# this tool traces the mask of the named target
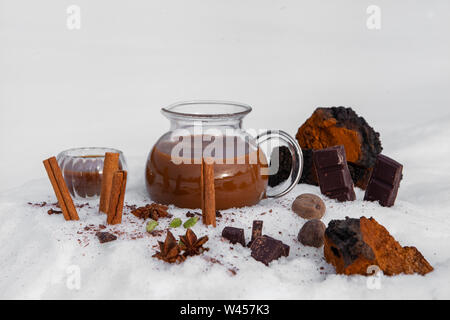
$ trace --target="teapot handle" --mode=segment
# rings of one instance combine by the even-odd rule
[[[269,130],[259,134],[256,138],[257,144],[262,150],[266,150],[266,154],[269,162],[269,166],[267,174],[269,176],[277,173],[279,169],[279,154],[273,154],[273,149],[277,146],[286,146],[290,151],[292,158],[292,162],[291,171],[288,178],[278,186],[266,191],[266,198],[277,198],[285,195],[293,189],[298,183],[301,177],[303,166],[303,156],[302,151],[296,140],[287,133],[280,130]],[[279,143],[271,143],[270,141],[276,139]],[[264,148],[264,144],[269,144],[266,146],[270,149]],[[269,190],[274,193],[269,194]]]

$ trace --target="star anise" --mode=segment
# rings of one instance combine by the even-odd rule
[[[183,254],[185,257],[190,256],[198,255],[204,252],[205,251],[209,250],[209,248],[204,248],[203,245],[204,244],[208,241],[208,236],[204,236],[199,239],[197,239],[197,237],[194,232],[190,229],[187,229],[185,236],[180,236],[181,243],[180,244],[180,248],[185,251]]]
[[[147,204],[146,206],[137,208],[131,211],[131,213],[137,217],[146,220],[144,219],[150,218],[156,221],[161,217],[165,217],[169,215],[167,211],[168,207],[167,206],[155,203],[151,203],[153,204]]]
[[[186,259],[183,255],[180,255],[181,249],[180,251],[180,247],[177,242],[173,235],[170,231],[168,231],[167,236],[164,242],[158,241],[161,250],[152,256],[155,257],[159,259],[169,263],[182,262]]]

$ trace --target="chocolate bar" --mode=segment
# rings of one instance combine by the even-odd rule
[[[323,194],[333,199],[340,201],[352,201],[356,199],[356,196],[353,188],[354,186],[347,164],[345,149],[343,145],[342,145],[332,147],[313,151],[313,160],[321,192]]]
[[[263,221],[259,220],[255,220],[253,221],[252,230],[251,240],[248,244],[248,247],[250,247],[252,243],[257,237],[262,236]]]
[[[232,227],[225,227],[222,232],[222,236],[231,242],[232,244],[239,243],[243,246],[245,246],[245,240],[244,229]]]
[[[364,200],[373,201],[378,201],[383,206],[389,207],[393,205],[396,199],[400,182],[402,178],[402,173],[403,165],[388,157],[381,154],[377,156],[376,162],[365,193]]]

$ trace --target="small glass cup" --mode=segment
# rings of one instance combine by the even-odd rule
[[[101,191],[101,187],[103,172],[103,168],[105,153],[108,152],[119,153],[119,170],[126,170],[126,162],[122,152],[119,150],[111,148],[95,147],[85,147],[83,148],[74,148],[63,151],[57,155],[57,160],[70,193],[76,199],[84,199],[89,200],[99,198]]]

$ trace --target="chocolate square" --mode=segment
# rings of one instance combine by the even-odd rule
[[[319,172],[318,174],[319,178],[322,183],[323,187],[323,191],[324,193],[329,192],[336,190],[346,189],[349,183],[346,179],[347,178],[343,170],[333,170],[335,171],[323,172]]]
[[[400,182],[402,178],[402,173],[403,165],[390,158],[380,154],[377,156],[377,160],[365,193],[364,200],[373,201],[378,201],[380,205],[389,207],[395,204]]]
[[[251,249],[251,256],[256,260],[268,265],[270,262],[279,258],[286,252],[282,245],[281,241],[272,238],[270,237],[262,236],[257,238],[252,242]]]
[[[322,194],[339,201],[351,201],[357,199],[353,187],[353,182],[346,161],[345,149],[343,145],[336,146],[319,150],[313,150],[313,161],[320,188]]]
[[[339,189],[341,190],[336,190],[332,192],[326,193],[324,194],[330,198],[335,199],[338,201],[342,202],[347,201],[353,201],[357,198],[353,189]]]
[[[331,147],[326,149],[328,151],[326,152],[320,152],[316,153],[316,160],[318,165],[319,166],[315,168],[322,169],[327,168],[335,166],[340,166],[347,162],[346,161],[344,146],[340,145],[340,146]]]
[[[383,155],[378,155],[377,159],[373,173],[375,178],[384,182],[392,186],[394,185],[396,181],[401,179],[402,165],[394,160],[387,157]]]
[[[375,179],[371,181],[370,187],[370,191],[365,193],[368,195],[366,200],[373,201],[380,201],[380,203],[387,203],[389,202],[389,198],[391,194],[393,189],[392,186],[386,184],[381,181]]]
[[[288,257],[290,252],[290,246],[286,244],[285,245],[282,241],[278,240],[266,235],[263,236],[280,242],[283,248],[282,255],[283,256]]]
[[[230,227],[225,227],[222,232],[222,236],[228,240],[233,244],[239,243],[243,246],[245,246],[245,240],[244,229],[240,228]]]

